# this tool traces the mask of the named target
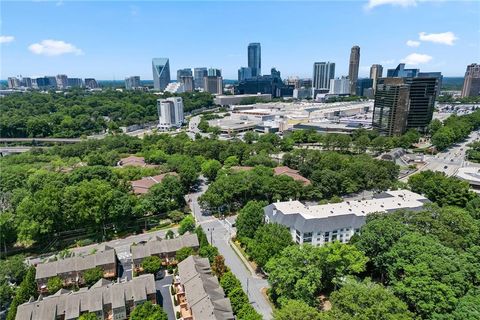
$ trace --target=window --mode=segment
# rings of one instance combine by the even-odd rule
[[[313,233],[311,232],[306,232],[308,233],[304,233],[303,236],[303,242],[306,243],[311,243],[312,241],[312,237]]]

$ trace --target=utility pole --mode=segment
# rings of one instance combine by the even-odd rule
[[[249,297],[249,280],[247,276],[247,297]]]

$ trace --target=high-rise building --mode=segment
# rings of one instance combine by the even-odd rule
[[[207,75],[210,77],[221,77],[222,75],[221,70],[219,69],[213,68],[209,68],[207,72]]]
[[[461,96],[464,97],[479,96],[480,94],[480,64],[473,63],[473,64],[467,66],[466,72],[465,74],[463,87]]]
[[[420,69],[405,69],[405,63],[401,63],[394,69],[388,69],[387,72],[387,77],[414,77],[418,76],[419,70]]]
[[[235,94],[270,94],[273,98],[285,96],[293,96],[294,85],[289,86],[285,84],[282,80],[280,76],[280,72],[273,68],[272,67],[270,75],[265,75],[246,79],[242,81],[235,85],[234,90]]]
[[[39,78],[38,79],[37,77],[36,82],[38,89],[43,90],[55,89],[57,87],[56,78],[51,76],[47,76]]]
[[[20,85],[20,80],[18,78],[14,77],[8,77],[8,88],[11,89],[15,89],[19,87]]]
[[[366,96],[365,91],[365,90],[373,87],[373,79],[367,78],[363,78],[361,79],[357,79],[356,88],[355,94],[358,96]]]
[[[421,132],[425,132],[429,123],[432,121],[435,104],[435,101],[439,87],[438,85],[439,77],[416,77],[414,78],[405,78],[405,83],[409,85],[409,110],[407,120],[407,129],[414,129]]]
[[[91,89],[95,89],[99,88],[98,82],[93,78],[85,78],[84,83],[85,83],[85,87]]]
[[[345,94],[349,94],[350,92],[350,85],[348,77],[340,77],[342,78],[332,79],[330,80],[330,84],[329,93],[332,94],[340,94],[338,95]]]
[[[330,89],[330,80],[335,78],[335,63],[325,62],[315,62],[313,69],[313,80],[312,87],[315,89]]]
[[[152,68],[154,84],[154,89],[157,90],[164,90],[170,81],[170,76],[169,59],[167,58],[153,58],[152,61]]]
[[[204,77],[208,76],[208,72],[207,68],[203,67],[199,67],[201,68],[194,68],[194,84],[196,87],[197,88],[204,88]]]
[[[183,101],[181,97],[172,97],[165,99],[157,99],[157,108],[159,120],[158,128],[162,130],[167,130],[173,127],[179,127],[184,123]]]
[[[358,46],[354,46],[351,48],[351,52],[349,62],[349,72],[350,88],[350,92],[353,96],[356,90],[356,84],[358,77],[359,66],[360,58],[360,47]]]
[[[28,88],[32,88],[32,79],[29,77],[22,77],[21,84],[23,87]]]
[[[125,89],[128,90],[134,90],[141,87],[140,82],[140,76],[132,76],[125,78]]]
[[[59,75],[57,75],[56,78],[57,88],[60,89],[66,89],[68,86],[68,79],[67,75],[61,74]]]
[[[389,136],[400,135],[406,131],[407,117],[409,110],[409,93],[410,89],[403,78],[382,78],[377,81],[377,90],[375,96],[374,108],[372,124],[373,128],[377,130],[382,134]]]
[[[379,64],[373,64],[370,69],[370,79],[372,79],[373,80],[372,87],[374,90],[375,93],[375,89],[377,82],[377,80],[383,76],[383,66]]]
[[[192,70],[189,68],[183,68],[185,69],[181,69],[177,70],[177,81],[180,81],[182,76],[192,76]]]
[[[252,69],[248,67],[241,67],[238,71],[238,81],[242,81],[247,79],[252,78]]]
[[[205,77],[204,78],[204,90],[212,94],[223,94],[223,78],[220,76],[207,76]]]
[[[248,68],[250,68],[252,73],[252,77],[262,76],[261,69],[261,47],[260,43],[250,43],[248,46]]]
[[[377,129],[382,133],[389,135],[400,135],[409,129],[414,129],[421,132],[425,132],[428,125],[432,120],[439,80],[438,76],[431,77],[390,77],[377,79],[377,90],[375,97],[373,123],[373,127]]]
[[[79,88],[83,87],[83,80],[80,78],[68,78],[67,82],[68,86],[69,87],[73,88],[75,87]]]
[[[181,76],[180,81],[184,86],[185,93],[186,92],[190,92],[194,91],[195,87],[194,79],[192,75],[188,76]]]

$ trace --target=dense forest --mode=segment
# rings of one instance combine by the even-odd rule
[[[106,130],[117,131],[119,127],[158,121],[156,101],[159,97],[167,97],[172,95],[166,92],[161,96],[146,92],[134,91],[125,91],[107,90],[99,92],[90,92],[82,90],[72,90],[68,91],[43,93],[37,92],[19,93],[2,97],[0,109],[0,137],[60,137],[69,138],[105,132]],[[190,112],[194,110],[213,106],[213,96],[208,93],[193,92],[178,94],[184,99],[184,112]]]

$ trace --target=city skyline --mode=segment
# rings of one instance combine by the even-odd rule
[[[440,71],[446,76],[463,76],[467,65],[480,61],[480,46],[479,42],[480,22],[472,18],[480,14],[479,6],[473,2],[419,2],[414,6],[399,6],[400,0],[381,5],[382,1],[353,1],[346,7],[345,3],[323,2],[229,3],[207,2],[198,3],[142,2],[99,3],[81,2],[6,2],[2,4],[3,10],[9,14],[2,17],[1,52],[1,78],[20,75],[34,77],[49,75],[66,74],[72,77],[92,77],[103,80],[120,80],[137,75],[146,80],[152,80],[151,59],[157,57],[169,58],[171,71],[185,68],[210,67],[221,69],[224,79],[236,79],[239,66],[247,64],[246,46],[256,41],[262,45],[262,63],[265,70],[275,67],[282,72],[283,77],[296,76],[303,78],[311,78],[313,62],[330,61],[336,64],[336,77],[348,74],[350,47],[359,45],[362,52],[359,69],[359,77],[368,77],[371,64],[382,64],[385,69],[394,67],[403,61],[411,68],[420,68],[426,71]],[[167,25],[176,21],[175,17],[181,13],[187,23],[178,32],[170,34],[166,32],[156,41],[152,41],[156,12],[161,9]],[[326,26],[335,24],[335,32],[318,34],[314,17],[322,9],[322,23]],[[214,48],[206,32],[213,24],[221,26]],[[359,27],[353,28],[338,23],[338,18],[355,20]],[[237,18],[250,11],[255,24],[246,24]],[[197,14],[201,11],[215,13],[218,18],[210,21]],[[392,25],[391,21],[400,15],[407,16],[402,24]],[[278,23],[274,33],[264,27],[283,20],[290,23]],[[275,21],[265,17],[264,13],[276,9]],[[302,34],[291,26],[302,22]],[[69,28],[57,28],[60,23]],[[147,32],[137,32],[139,27]]]

